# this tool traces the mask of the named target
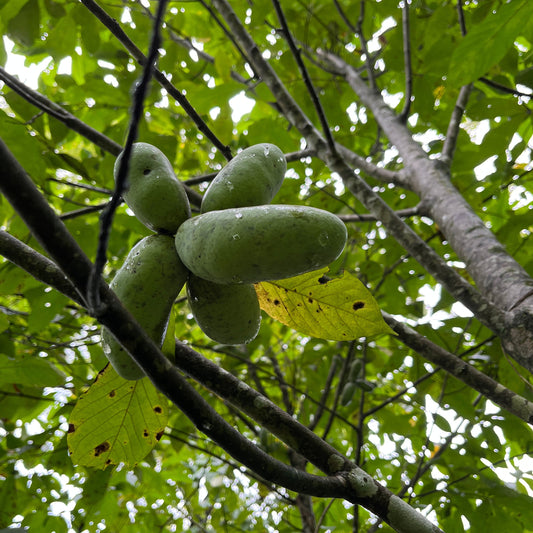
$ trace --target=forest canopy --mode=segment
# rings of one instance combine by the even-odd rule
[[[339,0],[307,2],[296,0],[79,0],[0,0],[0,355],[0,527],[52,532],[140,531],[401,532],[533,532],[533,358],[532,170],[533,4],[525,0]],[[260,304],[260,326],[253,339],[235,343],[211,339],[198,324],[189,265],[181,284],[150,275],[119,299],[112,283],[132,249],[154,235],[169,240],[179,230],[146,226],[117,184],[117,157],[139,141],[159,149],[186,194],[190,226],[202,216],[202,199],[220,171],[245,150],[261,145],[279,149],[283,181],[268,203],[315,215],[347,237],[338,255],[300,275],[252,280],[233,312],[229,303],[243,283],[234,278],[216,313],[223,320],[250,320]],[[164,340],[159,345],[125,308],[125,298],[152,292],[152,300],[170,299]],[[263,269],[278,241],[286,243],[280,262],[290,266],[308,235],[305,228],[284,241],[285,225],[269,219],[257,240]],[[124,379],[110,366],[101,340],[105,329],[123,348],[139,379]],[[328,233],[318,233],[318,251],[329,246]],[[242,263],[252,254],[250,243],[237,254]],[[161,212],[164,196],[148,206]],[[226,222],[211,229],[223,234]]]

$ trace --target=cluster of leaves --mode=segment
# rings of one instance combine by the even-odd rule
[[[130,402],[160,403],[168,419],[164,431],[155,422],[149,427],[158,444],[135,466],[101,469],[73,464],[67,443],[69,425],[81,411],[79,400],[107,364],[99,343],[99,325],[82,307],[2,257],[0,271],[0,528],[14,523],[44,531],[118,531],[132,527],[137,531],[375,531],[380,521],[368,511],[339,500],[310,499],[275,486],[234,460],[165,399],[153,391],[129,393]],[[391,334],[348,342],[322,340],[293,329],[290,317],[264,318],[258,337],[246,346],[230,347],[213,344],[197,327],[182,296],[174,306],[174,336],[259,391],[449,533],[466,530],[533,532],[533,467],[525,460],[533,452],[530,426],[436,366]],[[283,8],[336,141],[377,166],[396,172],[405,163],[357,96],[335,74],[321,67],[316,50],[328,50],[360,69],[400,114],[406,103],[406,77],[412,78],[409,129],[431,157],[439,154],[462,85],[474,81],[451,169],[454,185],[531,277],[533,264],[527,251],[532,227],[529,152],[531,121],[527,95],[533,82],[531,7],[527,0],[474,2],[408,1],[411,73],[406,75],[402,11],[396,1],[346,2],[283,2]],[[169,2],[165,20],[163,50],[157,67],[187,99],[212,133],[233,150],[261,142],[273,142],[289,155],[289,173],[275,202],[319,207],[344,217],[350,236],[345,251],[330,270],[362,279],[384,311],[415,327],[417,332],[528,400],[533,400],[528,373],[506,358],[492,331],[468,312],[371,216],[324,160],[304,150],[311,145],[280,111],[278,99],[254,70],[251,55],[262,52],[305,115],[318,126],[321,119],[269,0],[234,0],[232,6],[259,49],[242,49],[216,9],[206,2]],[[121,44],[117,28],[104,27],[91,0],[8,0],[0,2],[1,64],[0,135],[88,256],[95,259],[100,214],[113,189],[113,165],[129,124],[132,88],[143,71],[137,56],[123,45],[126,38],[147,53],[155,2],[128,0],[100,4],[125,33]],[[226,160],[172,95],[154,81],[146,102],[138,139],[158,146],[171,159],[179,177],[199,195]],[[413,191],[357,171],[393,210],[406,213],[405,223],[467,280],[470,274],[433,221],[417,208],[419,199]],[[275,459],[301,467],[300,458],[260,424],[217,395],[195,383],[210,406]],[[132,246],[148,232],[123,205],[114,217],[105,276],[109,281]],[[40,252],[44,251],[6,199],[0,195],[0,228]],[[37,94],[27,86],[8,83],[8,48],[39,68]],[[279,287],[264,283],[263,309]],[[347,382],[357,383],[351,399],[342,394]],[[78,126],[89,125],[98,135],[90,140]],[[253,105],[246,113],[238,113],[237,102]],[[350,382],[355,360],[360,371]],[[103,389],[108,396],[123,385]]]

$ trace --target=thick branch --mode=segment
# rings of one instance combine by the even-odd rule
[[[461,381],[482,394],[499,406],[523,420],[531,424],[533,423],[533,403],[503,386],[471,365],[427,339],[408,326],[397,321],[390,315],[383,313],[385,320],[398,335],[401,341],[428,360],[442,368]]]
[[[226,0],[214,0],[213,3],[230,28],[239,44],[245,49],[249,51],[249,56],[255,69],[275,97],[278,104],[287,120],[297,128],[307,141],[309,147],[315,149],[319,146],[327,150],[327,144],[323,137],[290,94],[268,62],[263,56],[261,51]],[[352,160],[357,167],[372,176],[376,175],[377,179],[386,179],[385,176],[391,177],[396,175],[367,161],[362,157],[355,154]],[[341,146],[336,146],[337,150],[341,150]],[[343,154],[348,149],[344,148]]]
[[[338,173],[351,191],[371,213],[382,221],[387,231],[423,265],[435,277],[445,285],[449,292],[471,309],[483,322],[496,331],[501,331],[504,326],[503,314],[490,304],[465,280],[460,276],[432,249],[417,236],[363,180],[359,178],[346,163],[343,150],[333,154],[324,139],[297,105],[240,21],[229,5],[225,0],[215,0],[213,1],[242,46],[249,50],[256,69],[275,96],[286,117],[298,128],[307,141],[309,146],[315,149],[319,157],[328,164],[329,169]],[[323,54],[335,68],[340,66],[334,62],[335,56],[329,57],[328,53]],[[361,81],[367,93],[380,97]],[[346,71],[348,65],[340,63]],[[398,119],[394,117],[395,122],[399,124]]]
[[[505,313],[532,292],[533,281],[527,273],[507,252],[505,248],[472,209],[451,182],[441,162],[430,159],[418,143],[414,141],[407,127],[401,122],[379,94],[369,89],[355,69],[340,58],[330,53],[322,53],[323,57],[336,66],[367,108],[372,112],[379,125],[398,150],[405,164],[413,190],[418,194],[425,208],[438,225],[456,254],[464,262],[479,291],[489,303],[487,308],[482,304],[483,298],[478,298],[478,305],[466,304],[476,316],[498,334],[504,333],[509,323],[515,332],[518,326],[525,335],[522,344],[518,335],[514,335],[512,343],[503,338],[510,355],[526,368],[533,370],[531,351],[533,347],[532,308],[528,307],[529,302],[524,302],[522,315]],[[500,313],[495,312],[495,304],[500,309]],[[464,303],[464,299],[457,298]]]
[[[362,505],[385,520],[400,532],[412,531],[411,526],[415,523],[419,531],[431,533],[440,531],[420,514],[359,468],[349,463],[333,448],[334,453],[322,458],[322,462],[333,475],[326,477],[311,475],[277,461],[246,439],[219,415],[213,409],[177,370],[136,322],[105,283],[100,281],[100,295],[103,305],[98,311],[97,320],[110,330],[131,355],[158,389],[189,417],[198,429],[211,438],[237,460],[269,481],[298,492],[325,497],[338,497]],[[3,142],[0,140],[0,158],[4,166],[0,181],[0,189],[39,241],[81,294],[85,294],[92,264]],[[259,395],[261,399],[253,401],[255,409],[268,411],[269,401]],[[294,432],[309,432],[306,428],[290,417],[292,421]],[[194,350],[179,343],[178,358]],[[249,388],[241,387],[245,393]]]

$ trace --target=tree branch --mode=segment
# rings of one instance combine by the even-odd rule
[[[503,386],[468,363],[427,339],[408,326],[399,322],[387,313],[383,313],[384,319],[394,331],[398,334],[401,341],[429,361],[437,365],[456,378],[482,394],[493,402],[526,422],[533,424],[533,403]]]
[[[144,101],[157,59],[161,41],[160,31],[166,6],[167,0],[159,0],[157,7],[157,12],[154,20],[147,59],[144,65],[142,75],[138,83],[136,83],[133,91],[131,115],[122,158],[120,160],[115,180],[115,189],[109,202],[101,213],[98,243],[95,261],[89,279],[87,300],[91,308],[96,308],[100,305],[98,288],[100,279],[107,260],[107,248],[113,219],[116,210],[122,201],[122,195],[126,187],[126,181],[129,170],[129,164],[134,142],[137,138],[139,125],[144,109]]]
[[[286,437],[304,450],[311,450],[319,445],[321,450],[332,450],[328,454],[314,458],[330,475],[326,477],[311,475],[277,461],[246,439],[219,415],[212,408],[161,352],[155,343],[151,340],[104,282],[100,279],[100,295],[102,303],[95,317],[102,325],[108,328],[144,371],[157,388],[189,418],[197,428],[213,440],[234,458],[266,479],[294,491],[323,497],[338,497],[363,506],[382,518],[399,532],[411,532],[413,523],[421,531],[434,533],[442,531],[362,470],[345,459],[342,455],[268,400],[243,383],[238,387],[232,382],[235,395],[251,395],[254,400],[245,402],[246,408],[260,416],[269,424],[285,420],[292,429]],[[85,294],[92,264],[4,143],[0,139],[0,159],[4,165],[4,171],[0,177],[0,189],[51,257],[65,273],[80,294]],[[184,366],[187,359],[199,361],[203,357],[186,345],[176,342],[176,360]],[[211,363],[221,379],[236,379],[230,374]],[[311,444],[306,440],[295,442],[295,433],[315,436]],[[219,384],[212,382],[213,391]],[[192,370],[199,371],[196,362]],[[281,431],[287,431],[287,426],[282,426]],[[211,368],[207,365],[202,370]]]
[[[510,355],[526,368],[533,371],[533,307],[527,301],[513,313],[506,312],[526,294],[530,292],[533,281],[524,269],[515,261],[472,209],[451,182],[447,172],[440,161],[430,159],[378,93],[369,90],[354,68],[337,56],[323,51],[322,56],[333,63],[342,73],[348,83],[372,113],[390,140],[396,147],[406,165],[413,191],[417,193],[432,219],[436,222],[457,255],[464,262],[478,289],[479,293],[468,284],[457,285],[454,289],[447,288],[456,298],[470,308],[477,318],[501,336],[506,349]],[[438,279],[439,270],[435,270],[422,258],[422,263]],[[456,277],[453,273],[440,270],[440,275],[445,274],[450,282]],[[383,221],[387,229],[394,235],[395,228]],[[444,266],[443,260],[438,256],[439,263]],[[419,260],[413,250],[407,249]]]
[[[403,50],[404,56],[405,81],[404,102],[403,108],[399,116],[399,120],[404,123],[407,121],[410,112],[412,95],[412,71],[411,52],[410,35],[409,0],[403,0],[402,11]]]
[[[122,148],[119,144],[109,138],[86,124],[57,104],[51,101],[41,94],[33,90],[21,82],[14,76],[10,74],[0,65],[0,80],[4,81],[6,85],[33,105],[42,110],[92,142],[97,146],[110,153],[116,156],[121,152]]]
[[[154,77],[158,82],[168,93],[173,98],[179,103],[187,114],[191,118],[198,128],[223,155],[227,160],[231,160],[231,151],[229,147],[221,142],[191,105],[186,98],[165,76],[160,70],[154,68]],[[98,18],[121,43],[134,59],[143,67],[146,63],[146,57],[129,38],[123,30],[118,22],[107,14],[94,0],[81,0],[88,10]]]
[[[320,158],[326,162],[331,170],[337,172],[351,191],[365,206],[374,215],[382,221],[386,229],[435,277],[442,282],[451,293],[473,311],[488,327],[500,332],[504,329],[504,317],[502,312],[492,305],[458,274],[432,249],[394,213],[389,207],[363,180],[359,178],[338,154],[332,154],[324,140],[294,101],[270,65],[264,58],[257,46],[229,5],[226,0],[213,1],[242,46],[250,50],[250,57],[255,63],[256,69],[277,99],[278,103],[289,120],[296,125],[311,147],[315,149]],[[336,56],[324,52],[322,56],[337,68],[342,68],[349,81],[356,76],[357,89],[364,93],[363,100],[378,101],[390,112],[388,117],[398,127],[405,128],[379,96],[364,84],[357,73],[351,74],[355,70]],[[411,143],[425,156],[419,146],[411,140]],[[409,157],[403,157],[406,162]]]
[[[69,128],[87,139],[102,149],[116,157],[123,150],[122,146],[98,131],[92,128],[57,104],[48,99],[44,96],[25,85],[15,77],[9,74],[0,66],[0,80],[3,80],[10,88],[29,102],[64,124]],[[190,202],[198,207],[201,203],[201,195],[186,183],[184,185]]]
[[[455,104],[448,126],[445,139],[440,157],[440,161],[450,168],[451,164],[455,150],[460,129],[461,120],[464,114],[470,93],[472,88],[472,84],[467,84],[469,85],[462,86]]]
[[[336,145],[331,132],[325,112],[318,95],[312,82],[306,67],[302,59],[300,50],[297,47],[280,4],[278,0],[272,0],[277,16],[282,28],[283,34],[288,44],[292,54],[295,59],[307,89],[319,118],[325,138],[329,148],[332,153],[336,153]]]
[[[287,120],[298,129],[307,142],[309,147],[317,150],[319,146],[324,150],[329,151],[327,144],[323,137],[290,94],[268,62],[263,56],[257,45],[239,19],[227,0],[213,0],[213,3],[242,47],[249,51],[249,56],[256,70],[275,97],[278,104]],[[377,179],[387,179],[393,176],[398,177],[394,173],[378,167],[367,161],[362,157],[354,154],[351,160],[360,169],[372,176],[376,175]],[[336,145],[337,150],[342,152],[343,157],[347,149]]]

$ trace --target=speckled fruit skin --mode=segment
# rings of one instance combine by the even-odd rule
[[[266,205],[213,211],[199,215],[184,222],[178,230],[175,240],[178,255],[189,270],[199,277],[221,284],[253,283],[291,277],[326,266],[336,259],[343,250],[347,237],[346,227],[338,217],[326,211],[306,206],[276,205]]]
[[[261,321],[261,312],[254,286],[249,284],[233,285],[224,285],[208,281],[191,274],[187,283],[187,290],[189,305],[195,319],[204,333],[213,340],[219,343],[232,345],[247,343],[254,339],[258,333]]]
[[[207,190],[203,198],[201,206],[201,213],[237,207],[261,205],[270,203],[282,185],[287,166],[284,154],[277,146],[267,143],[262,143],[247,148],[240,152],[220,171]]]
[[[156,232],[162,232],[174,235],[180,224],[191,216],[190,205],[183,184],[177,179],[171,164],[164,154],[157,148],[147,143],[140,142],[133,145],[126,190],[123,194],[125,202],[139,220],[150,229]],[[116,160],[114,168],[114,176],[116,181],[120,161],[123,153],[121,153]]]
[[[134,246],[111,282],[110,287],[128,310],[153,340],[161,346],[165,333],[173,303],[187,280],[188,272],[176,253],[173,236],[155,234],[144,238]],[[130,380],[137,380],[145,376],[144,372],[120,345],[106,328],[102,328],[102,343],[104,351],[112,366],[121,377]]]

